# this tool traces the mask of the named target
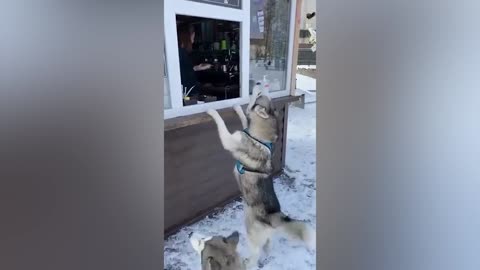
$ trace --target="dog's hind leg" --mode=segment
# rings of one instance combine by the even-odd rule
[[[247,234],[248,243],[250,251],[250,255],[248,259],[248,264],[249,268],[257,266],[259,262],[263,246],[264,246],[266,239],[262,235],[262,234],[256,231],[252,231],[247,233]]]
[[[249,267],[253,267],[258,265],[262,252],[262,250],[268,253],[269,241],[272,233],[271,229],[268,228],[256,221],[254,218],[250,217],[251,218],[247,218],[246,224],[247,234],[247,238],[251,254],[248,260]]]
[[[247,232],[247,237],[249,245],[250,251],[250,256],[248,259],[249,267],[253,267],[258,265],[270,252],[270,243],[271,231],[268,229],[264,230],[254,230],[248,234]],[[263,250],[263,256],[261,255]]]
[[[270,238],[267,238],[267,239],[264,245],[263,246],[263,250],[265,254],[269,254],[271,250],[271,242]]]
[[[217,126],[220,139],[223,146],[226,150],[231,151],[235,149],[240,145],[241,141],[241,135],[238,131],[232,134],[229,132],[224,121],[223,120],[216,110],[210,109],[207,112],[214,120]]]
[[[239,117],[241,121],[243,129],[246,129],[248,126],[248,121],[240,105],[235,105],[233,108]]]
[[[276,213],[271,216],[271,221],[273,225],[284,233],[289,238],[303,241],[306,246],[309,250],[315,249],[315,245],[316,235],[315,230],[314,230],[304,222],[298,220],[292,219],[282,213]]]

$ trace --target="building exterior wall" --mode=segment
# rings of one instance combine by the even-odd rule
[[[306,14],[309,13],[316,12],[316,0],[303,0],[302,3],[301,11],[302,17],[301,15],[300,29],[307,29],[310,27],[314,29],[316,29],[316,16],[310,19],[306,19]]]
[[[302,36],[297,39],[300,45],[298,50],[298,60],[297,65],[316,65],[316,53],[311,50],[312,45],[310,43],[310,36]],[[306,16],[309,13],[316,12],[316,0],[303,0],[301,4],[300,26],[300,30],[304,32],[309,30],[307,28],[312,28],[316,31],[316,21],[317,15],[310,19],[307,19]]]

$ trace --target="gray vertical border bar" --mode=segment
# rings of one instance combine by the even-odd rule
[[[0,228],[0,269],[77,270],[113,269],[118,270],[163,270],[164,159],[163,146],[163,76],[164,18],[163,1],[132,2],[52,1],[25,1],[7,0],[2,2],[0,21],[0,59]]]
[[[479,244],[480,153],[479,134],[480,96],[478,74],[480,69],[478,1],[388,1],[318,0],[317,8],[317,126],[317,270],[341,270],[386,269],[391,270],[480,269]]]
[[[163,172],[159,176],[159,180],[161,183],[161,189],[159,193],[161,201],[160,211],[161,221],[161,227],[159,228],[162,239],[160,245],[162,250],[162,254],[159,254],[161,258],[161,266],[164,270],[164,255],[163,257],[164,247],[164,203],[165,199],[164,192],[164,183],[165,173],[164,166],[165,164],[164,155],[164,96],[165,98],[164,91],[167,89],[164,89],[165,83],[164,84],[165,76],[161,76],[160,90],[161,89],[160,101],[161,111],[159,118],[160,132],[161,130],[160,139],[160,148],[161,152],[160,159],[159,163],[161,168],[160,171]],[[161,51],[165,52],[162,58],[164,62],[160,64],[162,71],[160,74],[167,74],[167,80],[168,78],[168,69],[166,72],[166,59],[165,36],[164,29],[165,25],[164,16],[165,12],[164,7],[165,9],[165,0],[161,0],[160,17],[162,19],[160,25],[160,33]],[[171,100],[170,105],[171,107]]]
[[[316,110],[316,182],[317,186],[316,191],[316,226],[317,230],[316,237],[317,237],[316,242],[316,263],[317,269],[321,269],[321,259],[319,255],[319,251],[322,247],[322,243],[320,242],[321,234],[319,231],[324,230],[321,226],[321,220],[319,215],[320,207],[320,195],[319,189],[321,185],[320,174],[320,169],[321,165],[319,161],[319,157],[321,153],[321,149],[319,145],[320,126],[320,110],[319,110],[321,102],[320,103],[321,95],[321,83],[320,72],[319,72],[321,64],[320,51],[319,40],[321,40],[319,30],[321,26],[320,14],[319,13],[320,8],[324,0],[316,0],[316,24],[317,40],[316,61],[316,103],[317,101]]]

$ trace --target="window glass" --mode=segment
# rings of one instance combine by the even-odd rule
[[[240,97],[240,52],[239,48],[240,32],[240,23],[238,22],[199,17],[181,15],[177,15],[176,17],[179,52],[179,61],[181,80],[181,89],[175,89],[175,91],[182,91],[183,99],[183,105],[187,106],[210,102],[236,98]]]
[[[286,90],[288,55],[290,20],[290,6],[292,1],[286,0],[251,0],[250,11],[251,26],[250,33],[250,74],[249,78],[250,94],[256,81],[266,78],[269,82],[270,87],[270,91],[275,91]]]

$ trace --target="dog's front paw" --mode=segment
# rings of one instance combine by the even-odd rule
[[[211,116],[213,117],[219,114],[218,113],[215,109],[210,109],[212,108],[208,109],[206,113]]]

